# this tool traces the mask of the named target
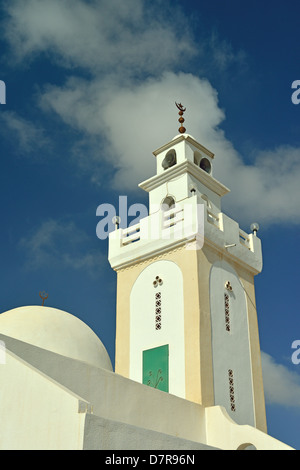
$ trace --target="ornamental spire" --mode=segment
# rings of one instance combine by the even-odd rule
[[[186,110],[180,102],[179,104],[175,102],[176,106],[179,110],[179,116],[180,116],[178,120],[181,125],[179,129],[178,129],[181,134],[185,133],[186,131],[185,127],[183,127],[183,124],[185,120],[183,117],[183,115]]]

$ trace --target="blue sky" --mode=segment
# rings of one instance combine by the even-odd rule
[[[111,0],[100,1],[66,0],[0,0],[1,31],[0,38],[0,79],[6,83],[6,105],[0,105],[1,209],[1,312],[23,305],[40,304],[39,291],[44,290],[50,294],[46,304],[70,312],[85,321],[100,337],[114,362],[114,344],[116,277],[107,260],[107,242],[96,238],[96,208],[103,203],[118,205],[118,195],[127,195],[130,203],[147,203],[147,195],[137,188],[138,183],[153,175],[155,170],[152,152],[177,134],[177,114],[174,101],[180,101],[188,108],[185,115],[187,131],[215,154],[214,176],[232,190],[223,200],[223,210],[248,231],[253,220],[259,222],[264,256],[264,270],[255,280],[267,407],[268,430],[270,434],[299,449],[300,389],[300,365],[293,364],[291,343],[300,338],[298,295],[299,274],[300,174],[300,106],[291,103],[292,81],[300,79],[298,26],[300,6],[298,1],[250,2],[212,0],[179,2],[175,1]]]

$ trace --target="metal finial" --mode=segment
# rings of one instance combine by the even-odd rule
[[[180,102],[179,104],[175,102],[176,106],[179,110],[179,116],[180,116],[178,120],[181,125],[179,129],[178,129],[181,134],[185,133],[186,131],[185,127],[183,127],[183,124],[185,120],[182,116],[186,110]]]
[[[41,297],[42,301],[42,306],[44,306],[44,301],[48,298],[48,294],[43,291],[44,292],[39,292],[39,296]]]

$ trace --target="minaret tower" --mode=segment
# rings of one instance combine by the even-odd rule
[[[115,372],[133,380],[205,406],[222,405],[235,423],[252,425],[266,432],[266,422],[259,338],[255,297],[254,276],[262,270],[261,244],[255,229],[249,235],[240,229],[238,223],[224,214],[221,208],[221,198],[230,191],[213,177],[214,154],[188,134],[183,126],[185,108],[177,103],[180,119],[179,135],[152,153],[156,158],[156,175],[138,185],[149,194],[149,214],[137,224],[126,229],[117,228],[110,234],[109,247],[109,260],[112,267],[117,273],[117,311]]]

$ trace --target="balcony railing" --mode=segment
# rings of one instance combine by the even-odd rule
[[[140,223],[122,230],[122,245],[124,246],[129,244],[140,240]]]
[[[218,228],[219,230],[220,226],[219,216],[218,216],[211,211],[207,209],[207,221]]]
[[[248,249],[250,250],[251,248],[249,235],[245,232],[243,230],[239,229],[239,239],[240,243]]]
[[[191,213],[193,206],[181,204],[177,203],[172,209],[165,211],[160,211],[147,217],[145,221],[143,218],[143,224],[139,223],[124,229],[120,229],[121,242],[121,246],[127,246],[142,239],[150,239],[152,234],[152,239],[166,238],[174,236],[176,230],[179,233],[184,233],[184,225]],[[223,230],[221,221],[222,215],[221,213],[216,214],[206,207],[206,221],[218,230],[222,231]],[[240,228],[238,234],[239,243],[250,251],[252,249],[249,235]],[[189,207],[189,212],[185,212],[185,207]],[[188,223],[192,223],[190,219]]]
[[[182,238],[187,231],[185,231],[185,221],[188,228],[191,226],[191,220],[193,217],[193,209],[191,204],[185,205],[176,204],[175,208],[165,211],[160,211],[149,216],[138,223],[125,229],[120,229],[121,246],[127,246],[142,239],[144,240],[155,239]]]

